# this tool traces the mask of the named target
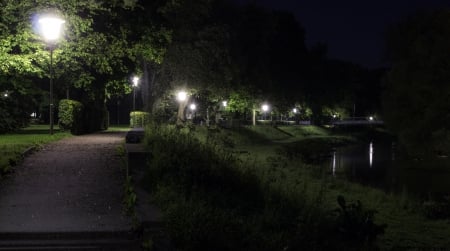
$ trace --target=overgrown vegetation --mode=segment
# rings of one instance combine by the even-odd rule
[[[283,157],[267,156],[266,164],[262,166],[259,161],[243,161],[218,143],[224,140],[210,140],[220,134],[208,132],[201,142],[194,136],[202,134],[196,130],[194,134],[187,129],[177,129],[176,127],[151,125],[147,128],[146,143],[152,155],[147,171],[146,186],[152,192],[154,200],[164,212],[168,230],[176,247],[182,250],[341,250],[355,250],[376,248],[372,241],[380,232],[358,232],[361,238],[356,241],[344,238],[341,230],[342,218],[332,213],[337,204],[327,205],[327,183],[319,180],[311,181],[304,171],[299,172],[299,166],[292,167]],[[359,208],[358,214],[374,216],[373,211]],[[357,229],[366,228],[367,222],[359,221],[351,224],[360,224]],[[252,138],[257,137],[258,128]],[[261,130],[271,130],[265,127]]]

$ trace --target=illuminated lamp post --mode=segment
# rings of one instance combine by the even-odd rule
[[[51,16],[44,16],[39,19],[39,23],[41,32],[43,37],[47,44],[50,52],[50,93],[50,112],[49,116],[50,122],[50,134],[53,134],[54,121],[53,114],[54,107],[53,100],[53,80],[54,76],[53,65],[53,52],[56,45],[56,41],[57,41],[60,35],[62,26],[65,22],[65,21],[57,17]]]
[[[192,117],[192,121],[194,121],[196,116],[196,111],[197,107],[195,103],[191,103],[189,107],[191,111],[191,115],[193,115]]]
[[[183,125],[185,121],[184,110],[186,106],[188,98],[188,96],[187,92],[183,91],[179,91],[177,94],[177,99],[179,102],[179,106],[177,118],[177,124],[179,125]]]
[[[266,120],[266,114],[268,110],[269,112],[269,105],[267,104],[263,104],[262,107],[263,112],[264,116],[264,120]]]
[[[132,83],[133,89],[133,111],[137,110],[136,109],[136,89],[138,86],[139,82],[139,78],[135,76],[132,80],[133,84]]]

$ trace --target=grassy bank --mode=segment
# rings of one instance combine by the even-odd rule
[[[49,125],[32,125],[13,133],[0,135],[0,174],[7,172],[23,158],[23,153],[28,150],[33,149],[37,149],[43,145],[47,143],[61,139],[70,136],[70,132],[62,132],[56,129],[53,135],[49,135]]]
[[[450,234],[450,224],[444,220],[429,220],[423,214],[420,205],[405,196],[386,194],[378,190],[332,178],[315,165],[322,153],[326,153],[330,148],[356,141],[348,134],[335,134],[326,129],[309,126],[301,127],[245,127],[229,130],[222,129],[210,130],[200,126],[190,132],[168,127],[156,127],[147,128],[146,142],[152,154],[147,176],[147,188],[152,192],[155,201],[164,211],[167,227],[176,246],[182,250],[369,250],[379,247],[384,250],[399,249],[424,249],[449,247],[450,243],[447,238]],[[388,225],[383,235],[379,234],[384,224]],[[345,198],[346,203],[336,201],[341,195]],[[362,201],[361,207],[357,201]],[[320,155],[315,157],[310,154]]]

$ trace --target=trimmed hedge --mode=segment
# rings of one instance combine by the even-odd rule
[[[58,124],[61,129],[66,130],[70,130],[72,134],[77,135],[83,133],[83,112],[84,108],[83,104],[77,101],[68,99],[62,99],[59,104],[59,111],[58,115],[59,119]]]
[[[138,111],[134,111],[130,113],[130,127],[143,127],[148,124],[149,124],[150,118],[150,114],[147,112]]]

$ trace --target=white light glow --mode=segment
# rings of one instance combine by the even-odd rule
[[[373,164],[373,144],[374,143],[370,142],[369,149],[369,164],[371,168]]]
[[[139,78],[140,77],[135,77],[137,76],[133,77],[133,87],[137,87],[138,86]]]
[[[298,112],[297,108],[293,108],[293,110],[292,110],[294,114]]]
[[[190,107],[191,110],[196,110],[197,106],[196,108],[196,104],[191,104]]]
[[[227,107],[227,101],[222,101],[222,103],[223,107]]]
[[[370,121],[373,121],[374,119],[373,115],[372,117],[371,115],[369,118]]]
[[[177,100],[183,102],[181,101],[185,101],[187,98],[187,93],[185,91],[182,91],[178,92],[177,96]]]
[[[263,106],[262,104],[262,109],[265,113],[266,112],[269,110],[269,105],[265,104]]]
[[[55,17],[43,17],[39,19],[39,23],[41,28],[42,36],[46,39],[44,40],[50,41],[50,42],[58,39],[60,35],[62,26],[65,22],[65,21],[59,18]]]
[[[336,174],[336,151],[333,152],[332,167],[332,175],[335,176]]]

